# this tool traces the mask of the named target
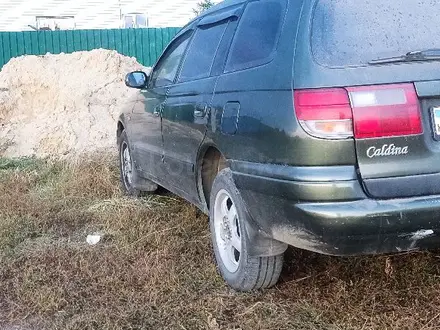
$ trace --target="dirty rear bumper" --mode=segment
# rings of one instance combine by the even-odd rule
[[[391,253],[440,247],[440,196],[434,196],[387,200],[372,200],[365,195],[354,170],[351,166],[335,167],[328,169],[322,168],[298,168],[273,165],[265,165],[236,162],[231,166],[236,184],[256,225],[269,236],[281,242],[300,248],[324,254],[345,256],[354,255]]]
[[[440,247],[440,228],[439,224],[440,204],[440,197],[427,199],[383,201],[375,201],[369,200],[350,202],[320,203],[300,203],[293,205],[284,204],[287,214],[296,214],[302,219],[299,227],[293,226],[291,220],[271,227],[272,237],[291,245],[307,240],[309,250],[332,255],[352,255],[394,253],[422,249]]]

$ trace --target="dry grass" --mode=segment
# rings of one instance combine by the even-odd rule
[[[440,329],[440,262],[435,253],[420,253],[386,257],[333,258],[300,251],[289,250],[281,283],[275,289],[249,294],[237,294],[228,289],[216,272],[211,251],[207,220],[196,208],[169,194],[136,200],[123,198],[118,191],[117,169],[108,161],[87,161],[73,165],[28,159],[18,161],[0,160],[0,328],[17,326],[21,329],[309,329]],[[105,240],[92,248],[85,243],[86,235],[95,232],[103,233]]]

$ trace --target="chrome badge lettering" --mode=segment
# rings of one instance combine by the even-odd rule
[[[367,157],[371,158],[380,157],[390,156],[405,155],[409,153],[409,147],[407,146],[401,147],[397,147],[393,144],[388,145],[386,144],[381,147],[382,148],[370,147],[367,151]]]

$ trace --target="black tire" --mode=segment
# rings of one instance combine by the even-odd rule
[[[134,168],[133,160],[131,157],[131,151],[128,139],[125,130],[123,130],[118,139],[119,160],[120,178],[120,183],[121,189],[125,195],[133,197],[138,197],[141,195],[141,191],[133,187],[133,175],[130,181],[125,172],[126,166],[124,163],[124,151],[127,149],[130,154],[130,164],[132,171],[132,176]]]
[[[210,225],[214,251],[219,271],[222,276],[229,285],[235,290],[245,292],[272,287],[277,283],[281,273],[283,264],[283,254],[269,257],[253,257],[248,254],[248,247],[252,244],[247,237],[245,223],[251,219],[239,192],[234,183],[230,169],[223,169],[217,176],[214,181],[211,193],[210,204]],[[219,231],[223,232],[229,230],[229,234],[234,231],[229,228],[225,229],[225,225],[219,224],[218,220],[219,210],[218,205],[223,198],[227,198],[228,194],[231,200],[226,200],[226,207],[231,211],[232,207],[235,206],[236,211],[231,214],[236,214],[235,219],[237,234],[241,240],[240,252],[233,247],[234,251],[233,256],[239,255],[238,260],[234,260],[231,264],[224,256],[226,252],[220,252],[221,248],[218,243],[219,239],[221,246],[225,241],[220,236]],[[234,271],[230,271],[234,262],[238,263],[238,268]],[[223,219],[220,223],[229,222],[230,216],[220,218]],[[213,218],[217,215],[217,220]],[[233,236],[234,234],[225,236]]]

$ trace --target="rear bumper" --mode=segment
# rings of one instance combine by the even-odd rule
[[[253,219],[260,229],[274,239],[296,247],[331,255],[350,255],[390,253],[440,247],[440,196],[434,196],[387,200],[372,200],[366,196],[357,178],[354,167],[347,166],[328,168],[300,168],[272,165],[254,164],[232,161],[231,166],[235,181]]]

